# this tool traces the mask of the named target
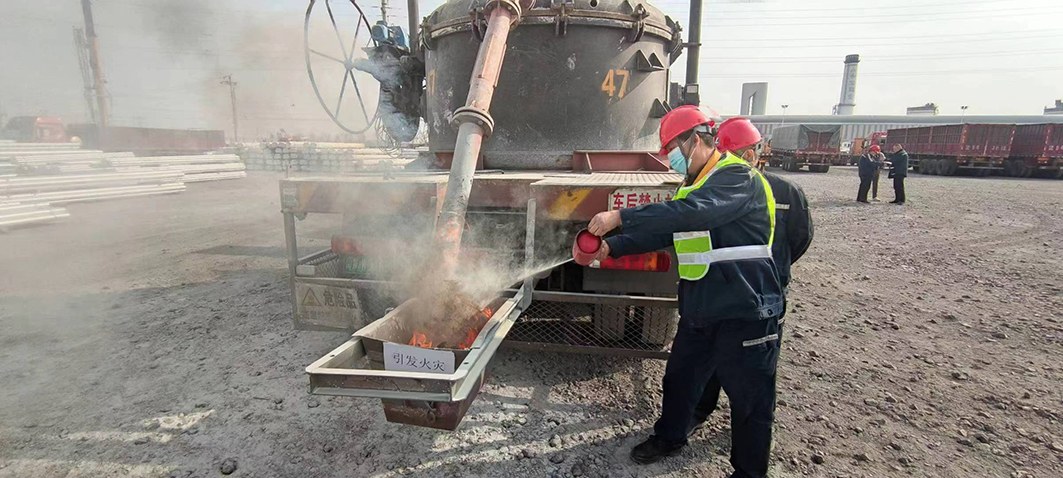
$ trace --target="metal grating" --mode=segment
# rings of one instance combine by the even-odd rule
[[[536,298],[516,321],[506,339],[505,345],[522,349],[659,358],[666,358],[678,324],[677,304],[674,299],[535,291]],[[312,277],[322,279],[342,279],[357,292],[365,324],[378,319],[403,301],[385,281],[365,280],[344,278],[342,257],[327,250],[304,258],[301,262],[305,272],[313,272]]]
[[[514,325],[507,338],[507,343],[518,348],[655,357],[664,357],[676,331],[678,315],[674,305],[635,305],[565,302],[545,300],[535,300]]]
[[[681,182],[682,176],[676,173],[649,172],[612,173],[597,172],[589,174],[553,174],[533,184],[533,186],[594,186],[603,187],[607,186],[624,187],[640,186],[659,187],[675,187]]]

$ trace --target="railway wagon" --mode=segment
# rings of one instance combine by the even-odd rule
[[[1015,135],[1011,150],[1011,154],[1004,164],[1004,174],[1013,177],[1030,177],[1035,175],[1043,177],[1054,177],[1058,179],[1063,179],[1063,125],[1059,124],[1048,123],[1046,124],[1028,124],[1016,126]]]
[[[796,171],[807,165],[810,172],[827,172],[830,166],[840,154],[840,125],[787,125],[775,129],[772,134],[771,141],[771,157],[768,162],[773,166],[782,168],[788,171]]]
[[[911,167],[922,174],[929,174],[950,176],[962,171],[978,176],[987,176],[994,172],[1003,171],[1005,161],[1009,157],[1017,126],[1010,124],[957,124],[947,125],[890,129],[887,134],[889,144],[902,144],[909,154]]]

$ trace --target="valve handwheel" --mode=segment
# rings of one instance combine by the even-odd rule
[[[310,0],[306,13],[304,27],[304,52],[307,72],[314,91],[321,105],[329,116],[340,128],[349,133],[359,134],[371,129],[377,117],[377,104],[367,104],[367,100],[359,83],[359,77],[365,86],[369,81],[375,91],[380,88],[372,76],[355,69],[355,64],[367,56],[363,48],[378,46],[370,33],[370,25],[364,13],[354,0]],[[335,42],[315,39],[315,45],[311,45],[312,29],[314,34],[326,38],[334,36]],[[353,19],[355,25],[347,26],[343,19]],[[354,94],[345,108],[345,97],[350,97],[352,89]],[[342,71],[342,81],[338,79]]]

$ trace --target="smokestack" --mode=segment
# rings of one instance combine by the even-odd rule
[[[836,110],[836,115],[852,115],[855,105],[855,94],[857,71],[859,60],[859,54],[852,54],[845,57],[843,78],[841,90],[840,100]]]
[[[740,114],[744,116],[751,115],[764,115],[766,111],[768,83],[760,82],[758,83],[744,83],[742,89],[742,102],[740,106]]]

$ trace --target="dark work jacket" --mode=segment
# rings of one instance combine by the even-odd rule
[[[770,221],[767,213],[767,197],[760,181],[748,166],[730,166],[717,171],[708,178],[704,185],[683,199],[645,205],[621,211],[622,227],[620,234],[606,238],[612,258],[664,249],[673,245],[672,233],[709,230],[714,248],[766,244],[770,233]],[[696,281],[679,280],[678,293],[680,313],[683,320],[696,327],[723,320],[757,320],[777,317],[783,312],[783,291],[773,259],[757,259],[712,264],[706,276]]]
[[[891,177],[906,177],[908,169],[909,159],[908,153],[902,149],[900,151],[890,154],[890,160],[892,164],[892,168],[890,174]]]
[[[781,284],[785,291],[789,283],[791,265],[799,260],[808,249],[813,239],[814,232],[813,223],[807,199],[802,189],[797,185],[781,176],[768,172],[764,173],[772,188],[776,202],[776,222],[775,235],[772,250],[773,259],[779,272]]]
[[[879,164],[870,157],[870,153],[864,153],[859,159],[858,163],[859,177],[867,179],[873,177],[879,168]]]

